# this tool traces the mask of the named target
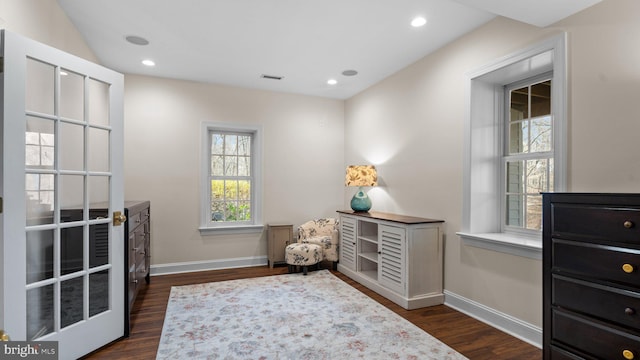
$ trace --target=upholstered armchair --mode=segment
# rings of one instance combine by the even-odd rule
[[[325,260],[333,262],[333,268],[336,269],[338,260],[339,241],[338,230],[338,220],[334,218],[322,218],[309,221],[300,225],[298,228],[298,243],[302,243],[315,244],[321,246],[322,250],[322,260]]]

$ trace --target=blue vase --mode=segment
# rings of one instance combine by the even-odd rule
[[[372,204],[370,199],[364,190],[360,186],[358,190],[351,200],[350,204],[353,211],[358,212],[368,212],[371,208]]]

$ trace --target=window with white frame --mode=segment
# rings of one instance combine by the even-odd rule
[[[564,191],[566,187],[566,34],[561,34],[531,47],[499,59],[468,74],[469,82],[469,115],[465,125],[463,189],[463,208],[461,228],[458,234],[467,245],[533,258],[541,259],[542,242],[541,231],[541,192],[554,191]]]
[[[222,124],[204,123],[203,128],[203,201],[201,231],[225,229],[230,230],[249,230],[263,227],[260,223],[261,186],[260,179],[261,168],[260,141],[260,128]]]
[[[505,205],[504,220],[504,231],[541,231],[542,223],[542,192],[553,191],[554,156],[553,149],[553,119],[551,111],[551,100],[552,74],[546,74],[534,78],[505,86],[505,128],[503,165],[504,193],[503,201]]]

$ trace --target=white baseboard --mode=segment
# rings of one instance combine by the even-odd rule
[[[249,257],[225,259],[217,260],[201,261],[150,265],[150,270],[151,276],[172,274],[224,269],[235,268],[261,266],[269,264],[266,256],[258,256],[256,257]]]
[[[455,309],[515,337],[539,348],[542,348],[542,329],[536,326],[494,309],[446,290],[444,290],[445,298],[445,305]]]

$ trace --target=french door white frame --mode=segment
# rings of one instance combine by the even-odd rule
[[[0,94],[2,98],[2,125],[0,129],[0,147],[2,151],[0,182],[0,195],[3,201],[3,208],[0,214],[0,258],[2,262],[0,269],[0,326],[15,340],[26,340],[27,329],[26,320],[26,224],[25,161],[25,120],[27,57],[56,66],[56,77],[62,68],[72,70],[109,85],[109,148],[110,170],[105,175],[109,176],[109,260],[105,268],[110,272],[109,310],[83,320],[62,329],[57,328],[51,333],[38,339],[44,341],[59,341],[59,358],[77,358],[122,336],[124,332],[124,231],[122,226],[112,226],[113,211],[123,211],[124,202],[123,183],[123,76],[111,70],[48,46],[3,30],[2,35],[2,68]],[[85,287],[84,298],[88,296]]]

